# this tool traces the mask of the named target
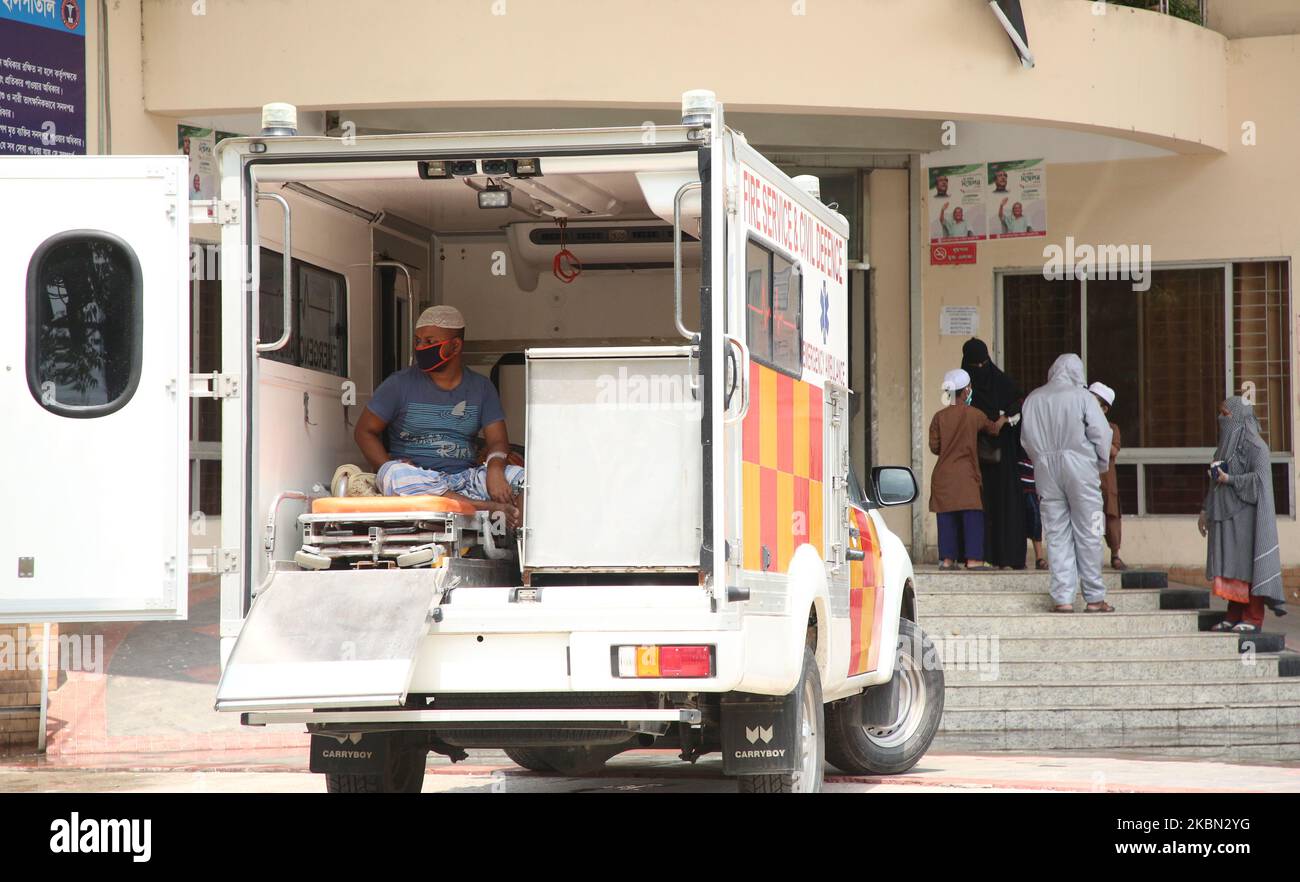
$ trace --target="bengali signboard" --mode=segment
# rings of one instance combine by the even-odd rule
[[[0,155],[86,154],[85,0],[0,0]]]

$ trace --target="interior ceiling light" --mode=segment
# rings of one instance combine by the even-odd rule
[[[511,191],[498,185],[492,185],[479,191],[477,195],[479,209],[497,209],[511,207]]]

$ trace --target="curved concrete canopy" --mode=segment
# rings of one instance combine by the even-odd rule
[[[710,87],[731,111],[926,120],[974,120],[1048,126],[1118,136],[1181,153],[1221,152],[1227,145],[1227,41],[1221,34],[1167,16],[1080,0],[1022,0],[1037,68],[1023,70],[988,5],[980,0],[661,0],[653,4],[591,3],[580,0],[387,0],[382,15],[358,0],[290,0],[210,3],[196,16],[190,3],[144,0],[144,98],[147,111],[180,116],[243,112],[273,100],[291,101],[304,110],[516,106],[671,110],[685,89]]]

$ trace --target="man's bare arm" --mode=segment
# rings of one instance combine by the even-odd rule
[[[387,423],[365,407],[354,431],[354,439],[363,455],[373,470],[377,471],[390,457],[384,443],[384,433]]]
[[[505,475],[506,458],[510,452],[506,422],[501,419],[484,427],[486,454],[490,459],[487,463],[486,483],[489,494],[495,501],[502,503],[512,502],[513,495]],[[500,456],[493,456],[494,453],[504,454]]]

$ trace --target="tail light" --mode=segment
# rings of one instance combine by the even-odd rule
[[[714,645],[626,645],[614,647],[615,675],[620,678],[706,678],[714,676]]]

